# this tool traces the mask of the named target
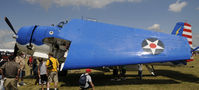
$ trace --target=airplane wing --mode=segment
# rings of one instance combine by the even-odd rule
[[[147,31],[147,30],[131,28],[120,26],[90,21],[81,20],[73,19],[61,29],[57,37],[63,39],[72,41],[65,62],[63,69],[72,69],[97,67],[106,66],[123,65],[134,64],[145,63],[164,62],[190,59],[191,55],[191,50],[189,44],[186,39],[186,38],[179,36],[172,35],[159,32]]]

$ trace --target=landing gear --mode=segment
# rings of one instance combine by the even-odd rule
[[[151,65],[149,66],[149,65],[147,65],[147,64],[145,65],[148,70],[151,73],[151,75],[155,76],[155,70],[154,68],[153,65]],[[150,66],[152,66],[150,67]]]
[[[58,74],[60,76],[66,76],[68,74],[68,70],[62,70],[64,71],[59,71]]]

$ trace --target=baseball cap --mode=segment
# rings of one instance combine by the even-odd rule
[[[91,72],[91,69],[86,69],[86,72]]]

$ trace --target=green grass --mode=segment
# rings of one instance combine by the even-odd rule
[[[181,67],[160,66],[154,66],[157,76],[151,76],[144,66],[143,73],[143,80],[139,80],[136,75],[137,75],[137,71],[127,71],[127,80],[123,81],[111,81],[111,72],[106,73],[94,70],[91,76],[95,85],[95,89],[98,90],[198,90],[199,88],[199,67],[198,63],[199,59],[199,56],[196,56],[194,61],[193,62],[189,62],[188,65]],[[78,81],[79,77],[84,70],[70,70],[68,75],[64,77],[59,77],[59,90],[79,90]],[[34,85],[35,80],[31,78],[28,77],[29,73],[29,67],[26,67],[28,76],[27,74],[25,81],[26,84],[28,85],[19,87],[19,90],[37,90],[41,87],[38,85]]]

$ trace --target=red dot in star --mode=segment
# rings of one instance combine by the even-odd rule
[[[156,44],[152,43],[150,44],[150,48],[156,48]]]

